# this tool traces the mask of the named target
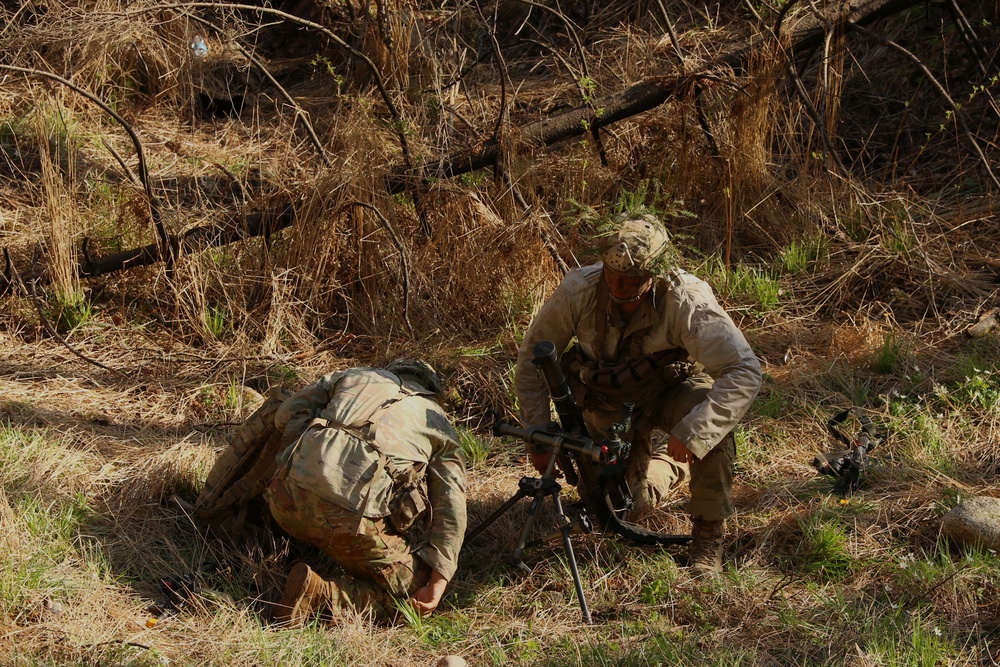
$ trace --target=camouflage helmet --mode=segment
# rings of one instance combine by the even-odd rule
[[[399,376],[404,376],[415,381],[428,390],[439,395],[443,395],[443,387],[437,374],[431,365],[421,360],[413,358],[400,358],[390,362],[385,369]]]
[[[649,275],[656,272],[656,266],[661,258],[666,254],[669,243],[668,235],[659,220],[651,214],[640,214],[624,217],[617,231],[610,235],[600,257],[604,265],[620,273],[633,276]]]

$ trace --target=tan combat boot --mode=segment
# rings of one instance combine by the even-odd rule
[[[307,623],[312,615],[324,608],[335,599],[337,592],[336,584],[326,581],[312,571],[306,563],[300,562],[293,566],[288,576],[282,600],[275,606],[274,619],[279,626],[300,628]]]
[[[692,576],[713,575],[722,574],[722,569],[723,532],[724,520],[710,521],[697,517],[692,517],[692,539],[689,545],[689,570]]]

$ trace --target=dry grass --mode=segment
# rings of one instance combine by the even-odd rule
[[[230,7],[213,11],[107,0],[0,8],[0,65],[35,68],[69,78],[114,106],[139,133],[164,226],[170,234],[291,201],[297,224],[276,234],[184,255],[169,270],[161,264],[81,281],[74,273],[84,236],[102,257],[156,240],[131,139],[88,100],[47,80],[0,70],[0,239],[22,276],[39,278],[40,305],[14,286],[0,307],[0,664],[243,665],[431,664],[444,653],[464,654],[472,664],[709,664],[796,665],[995,664],[1000,653],[1000,570],[994,553],[959,553],[938,539],[939,516],[962,497],[996,494],[1000,455],[1000,345],[995,334],[969,341],[963,331],[996,303],[999,241],[995,192],[940,102],[898,54],[852,35],[832,39],[830,57],[796,64],[848,171],[831,174],[820,131],[785,77],[781,54],[761,51],[745,72],[721,72],[702,87],[602,132],[606,163],[589,135],[541,151],[518,144],[519,126],[654,75],[677,60],[658,3],[579,3],[556,13],[510,2],[487,7],[394,1],[385,20],[354,5],[296,5],[301,17],[321,22],[374,62],[400,115],[395,123],[362,60],[300,26]],[[288,560],[304,555],[323,568],[319,555],[270,540],[240,550],[206,540],[170,497],[194,498],[217,450],[269,386],[297,387],[331,370],[413,354],[427,357],[448,380],[450,413],[489,449],[469,474],[470,522],[482,521],[513,493],[526,468],[518,445],[487,436],[491,409],[514,415],[510,368],[521,332],[560,276],[552,249],[571,267],[584,262],[599,220],[624,203],[663,211],[691,269],[710,275],[765,365],[766,384],[739,434],[738,507],[726,551],[732,568],[716,583],[692,581],[676,563],[682,552],[634,547],[600,534],[574,538],[585,592],[598,624],[584,627],[559,543],[527,551],[525,577],[505,566],[527,507],[515,506],[465,551],[442,613],[421,623],[379,629],[361,618],[295,632],[267,627],[267,603],[279,596]],[[936,67],[941,34],[948,49],[949,85],[994,163],[998,128],[994,91],[952,28],[908,14],[878,27]],[[860,495],[842,505],[808,462],[830,445],[824,421],[851,403],[863,406],[891,433]],[[688,69],[763,29],[739,2],[706,7],[665,1]],[[492,137],[506,144],[508,181],[488,171],[430,183],[419,193],[390,195],[382,184],[407,160],[428,162]],[[163,575],[196,575],[199,584],[218,591],[147,628]],[[672,533],[686,530],[682,491],[649,524]],[[781,290],[774,305],[734,278],[748,267]],[[998,41],[987,2],[972,19],[990,53]],[[254,65],[248,53],[275,75],[305,115],[301,115]],[[195,60],[188,47],[194,33],[208,37],[209,57]],[[790,269],[793,245],[823,250]],[[566,27],[569,19],[584,37],[582,59]],[[503,64],[489,49],[491,24],[503,48]],[[713,156],[698,115],[710,126],[720,156]],[[307,132],[306,119],[326,152],[325,164]],[[217,109],[245,95],[239,114]],[[58,327],[66,345],[51,337],[42,317]],[[795,5],[786,26],[812,11]]]

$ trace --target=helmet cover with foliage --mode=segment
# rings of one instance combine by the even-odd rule
[[[609,236],[600,256],[604,265],[619,273],[634,276],[650,275],[658,272],[659,265],[666,255],[669,247],[668,235],[659,220],[652,214],[639,214],[625,217],[617,230]]]
[[[415,381],[428,390],[438,395],[443,395],[443,387],[437,374],[431,365],[421,360],[413,358],[400,358],[390,362],[385,369],[399,376],[404,376]]]

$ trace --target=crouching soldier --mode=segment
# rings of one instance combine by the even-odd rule
[[[560,352],[576,341],[563,358],[568,381],[594,439],[608,435],[609,426],[621,417],[623,403],[634,404],[627,477],[638,508],[659,507],[676,485],[688,479],[691,496],[688,508],[693,523],[688,565],[694,575],[715,575],[722,571],[724,521],[733,514],[732,490],[736,449],[732,432],[757,395],[761,381],[760,365],[749,344],[717,300],[710,285],[674,266],[675,255],[661,221],[650,214],[622,217],[617,230],[606,239],[599,262],[570,272],[544,304],[531,323],[518,354],[515,383],[525,427],[545,426],[550,418],[548,389],[532,362],[532,350],[539,341],[551,341]],[[529,458],[537,469],[544,472],[552,454],[529,447]],[[654,446],[652,438],[655,428],[668,434]]]
[[[437,608],[455,570],[466,527],[466,464],[454,430],[439,403],[442,388],[437,374],[427,363],[412,359],[399,359],[384,368],[354,368],[324,376],[283,403],[275,415],[275,427],[283,433],[284,450],[278,457],[279,471],[263,493],[275,520],[290,536],[318,547],[343,568],[347,576],[324,581],[302,561],[292,567],[274,619],[281,625],[299,627],[317,613],[351,611],[370,613],[377,621],[392,621],[396,601],[407,599],[425,616]]]

